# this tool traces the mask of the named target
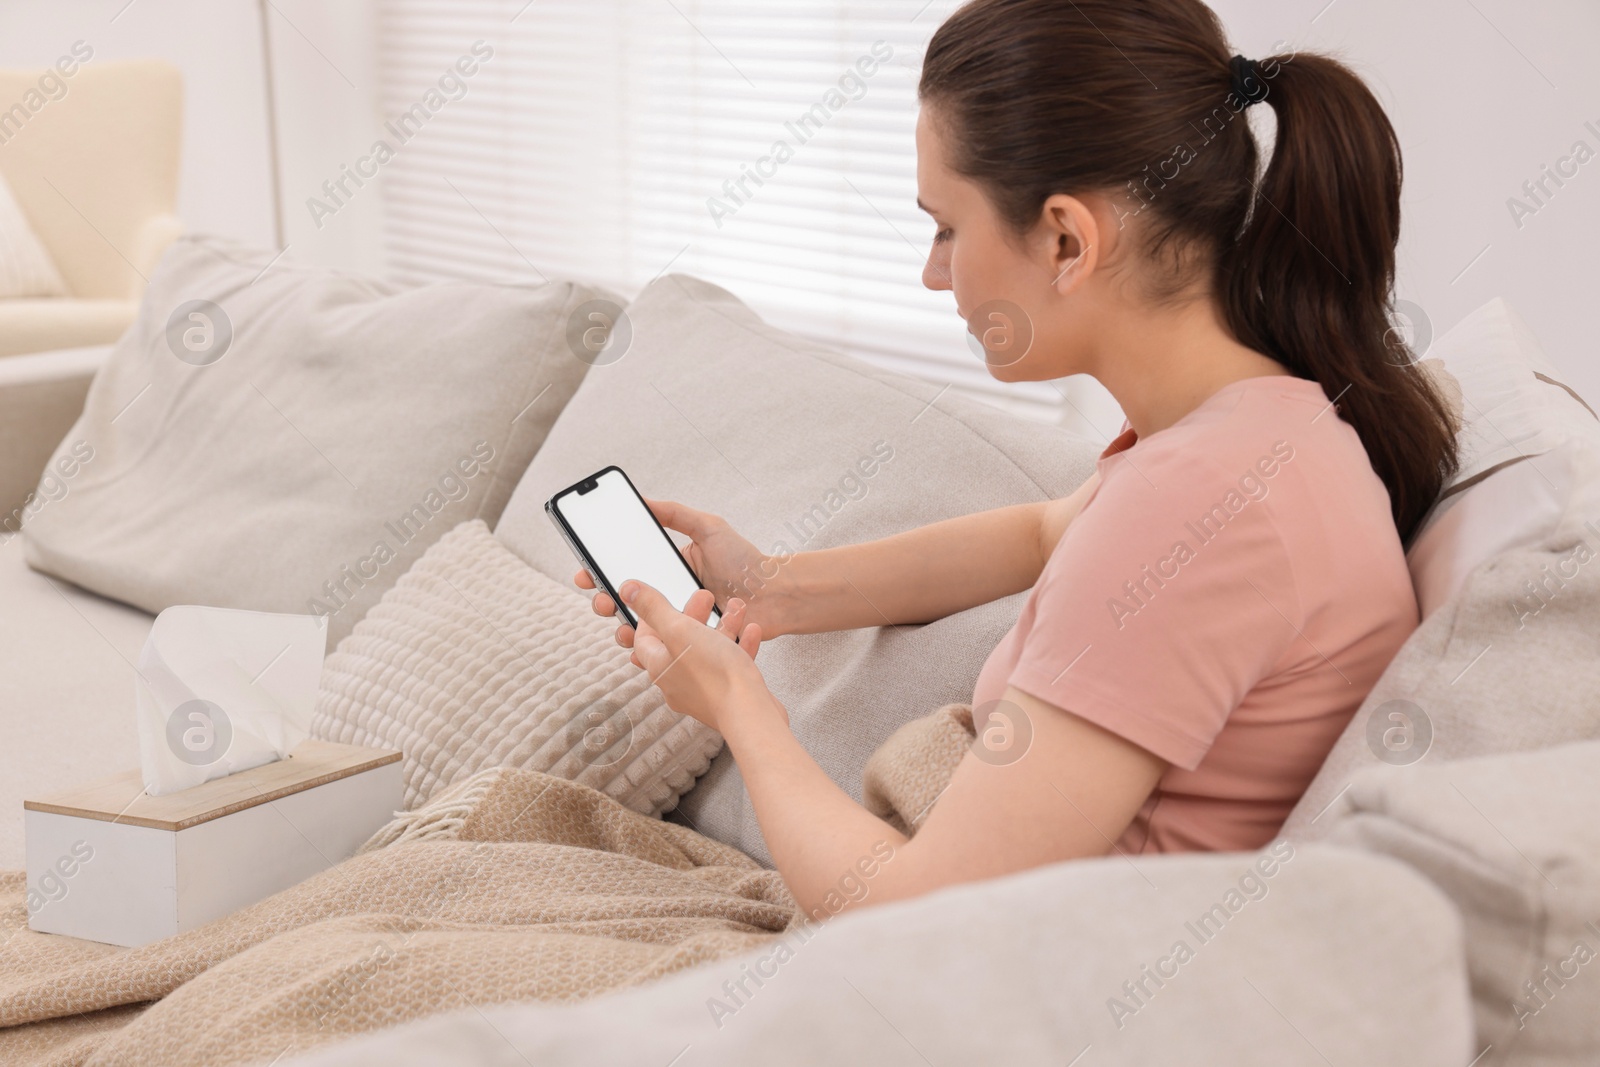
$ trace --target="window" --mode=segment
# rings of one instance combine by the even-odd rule
[[[1037,418],[1055,422],[1063,410],[1062,383],[997,384],[970,347],[950,293],[925,290],[920,275],[934,227],[915,204],[915,90],[922,47],[956,0],[853,0],[849,3],[709,0],[388,0],[379,10],[382,110],[393,121],[415,107],[463,55],[476,70],[451,91],[385,164],[386,238],[391,269],[401,279],[573,277],[609,286],[627,297],[668,270],[695,274],[728,288],[770,321],[886,367],[945,384]]]

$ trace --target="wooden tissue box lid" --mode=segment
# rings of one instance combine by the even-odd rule
[[[24,809],[171,831],[178,831],[292,794],[401,760],[400,751],[373,749],[308,738],[293,749],[288,757],[163,796],[146,795],[140,770],[124,772],[37,800],[24,800]]]

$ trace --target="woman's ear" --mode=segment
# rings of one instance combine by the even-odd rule
[[[1093,211],[1081,198],[1065,194],[1056,194],[1049,197],[1043,206],[1041,224],[1043,243],[1044,264],[1051,287],[1063,296],[1075,289],[1094,269],[1098,262],[1101,227]]]

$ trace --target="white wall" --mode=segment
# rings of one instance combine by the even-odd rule
[[[1240,51],[1250,57],[1265,55],[1278,38],[1308,50],[1340,52],[1369,82],[1387,109],[1402,143],[1405,168],[1397,294],[1423,307],[1437,336],[1493,296],[1504,296],[1526,319],[1546,352],[1580,393],[1600,407],[1600,343],[1597,339],[1596,290],[1600,283],[1600,135],[1583,128],[1587,119],[1600,131],[1600,5],[1593,0],[1401,0],[1214,0]],[[1553,165],[1581,138],[1598,154],[1533,216],[1516,225],[1505,203],[1546,164]]]
[[[1526,317],[1549,355],[1581,393],[1600,398],[1600,360],[1591,319],[1592,292],[1600,275],[1600,158],[1588,164],[1518,228],[1505,202],[1582,139],[1600,153],[1600,137],[1583,127],[1588,119],[1600,130],[1600,68],[1591,55],[1600,42],[1600,5],[1591,0],[1471,0],[1214,0],[1241,52],[1257,57],[1282,38],[1297,48],[1339,51],[1369,79],[1388,109],[1403,142],[1406,170],[1398,291],[1427,311],[1435,337],[1493,295],[1505,295]],[[188,227],[274,244],[259,0],[8,0],[0,6],[0,65],[31,66],[49,64],[78,38],[91,42],[99,59],[155,55],[172,60],[186,75],[187,107],[180,213]],[[377,182],[317,228],[305,201],[371,142],[382,122],[378,100],[374,9],[383,0],[273,0],[266,14],[274,61],[284,232],[292,258],[381,273],[383,189]],[[1113,428],[1114,413],[1085,402],[1098,421]]]
[[[368,183],[319,226],[306,206],[309,197],[323,197],[322,184],[341,177],[340,168],[366,153],[381,129],[374,9],[376,0],[273,0],[268,9],[267,30],[272,53],[285,236],[291,258],[372,274],[384,274],[382,180]]]

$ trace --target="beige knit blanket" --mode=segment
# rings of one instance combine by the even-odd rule
[[[492,769],[477,774],[381,830],[357,855],[302,883],[208,926],[130,950],[27,930],[23,873],[0,873],[0,1064],[41,1065],[269,1064],[327,1042],[437,1013],[512,1001],[582,999],[753,949],[805,921],[778,873],[690,829],[635,812],[595,789],[535,771]],[[867,805],[899,826],[916,829],[941,792],[970,739],[970,710],[952,705],[904,727],[874,754],[862,779]]]

